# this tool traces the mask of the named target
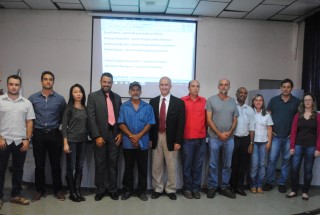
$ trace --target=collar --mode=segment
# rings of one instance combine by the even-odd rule
[[[3,98],[11,101],[16,101],[23,100],[23,98],[20,93],[18,97],[16,100],[12,100],[8,95],[8,93],[5,93],[3,96]]]
[[[160,95],[160,102],[162,102],[162,99],[165,98],[167,102],[168,101],[169,102],[171,96],[170,92],[168,95],[164,97],[165,96]]]

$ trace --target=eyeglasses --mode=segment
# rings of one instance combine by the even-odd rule
[[[304,102],[312,102],[314,100],[310,99],[304,99]]]

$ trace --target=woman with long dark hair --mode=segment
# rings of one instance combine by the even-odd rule
[[[80,192],[80,188],[82,177],[82,173],[83,165],[85,157],[87,140],[87,114],[85,105],[86,99],[84,88],[79,84],[74,84],[70,89],[68,105],[64,113],[62,123],[62,130],[64,145],[63,149],[66,154],[67,162],[67,166],[66,179],[68,187],[70,192],[69,199],[75,202],[85,201],[85,199]],[[73,173],[75,169],[75,174]]]
[[[270,114],[266,112],[264,99],[262,95],[258,94],[252,99],[252,107],[255,112],[255,134],[254,141],[253,150],[251,158],[251,170],[250,174],[251,178],[251,193],[258,193],[262,194],[263,192],[262,184],[264,180],[265,174],[265,161],[266,153],[270,150],[272,139],[272,128],[273,122]]]
[[[314,96],[307,92],[304,96],[298,109],[298,112],[295,116],[293,122],[291,131],[290,144],[290,154],[292,155],[291,174],[291,181],[292,185],[291,192],[285,196],[288,198],[296,197],[298,192],[299,184],[299,173],[303,157],[304,159],[304,181],[302,191],[302,200],[309,200],[308,191],[309,191],[313,175],[312,172],[315,157],[318,157],[320,154],[320,115],[317,111],[316,101]]]

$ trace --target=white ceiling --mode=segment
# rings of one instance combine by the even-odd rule
[[[320,0],[0,0],[0,9],[19,9],[64,10],[81,10],[89,12],[116,12],[150,14],[165,15],[205,16],[227,18],[245,19],[264,20],[289,21],[299,21],[311,14],[320,9]]]

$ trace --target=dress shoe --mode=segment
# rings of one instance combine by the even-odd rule
[[[132,195],[132,193],[128,191],[127,191],[123,193],[122,192],[121,200],[125,200],[129,199]]]
[[[184,191],[183,195],[188,199],[192,199],[193,197],[192,192],[190,191]]]
[[[263,188],[264,191],[270,191],[273,187],[273,185],[268,183],[267,182]]]
[[[287,191],[286,186],[284,185],[278,185],[278,191],[281,193],[286,193]]]
[[[94,201],[99,201],[104,197],[104,193],[97,193],[94,198],[96,200]]]
[[[297,196],[297,193],[295,192],[291,192],[288,194],[286,194],[286,198],[292,198]]]
[[[74,193],[70,193],[69,198],[71,200],[74,202],[81,202],[81,199]]]
[[[155,191],[154,191],[151,196],[151,199],[156,199],[158,198],[163,194]]]
[[[55,195],[58,200],[63,201],[64,201],[66,197],[65,198],[65,193],[62,191],[57,191]]]
[[[110,198],[113,200],[118,200],[119,199],[119,195],[118,192],[110,192]]]
[[[235,199],[236,197],[236,195],[231,191],[232,190],[228,187],[221,189],[221,193],[222,195],[227,197],[230,198]]]
[[[243,189],[236,189],[235,192],[240,195],[243,196],[247,196],[247,195]]]
[[[303,193],[302,195],[302,199],[306,201],[310,198],[309,197],[307,193]]]
[[[216,190],[212,188],[209,188],[207,194],[207,198],[214,198],[215,194],[216,194]]]
[[[145,193],[141,193],[137,195],[139,199],[143,201],[147,201],[148,199],[147,195]]]
[[[37,201],[41,199],[41,197],[44,197],[44,194],[40,192],[35,192],[33,195],[31,202],[32,200],[32,202]]]
[[[192,194],[195,199],[200,199],[201,197],[200,193],[198,192],[193,192]]]
[[[178,199],[177,198],[176,194],[174,193],[169,193],[167,194],[169,198],[169,199],[174,200]]]

